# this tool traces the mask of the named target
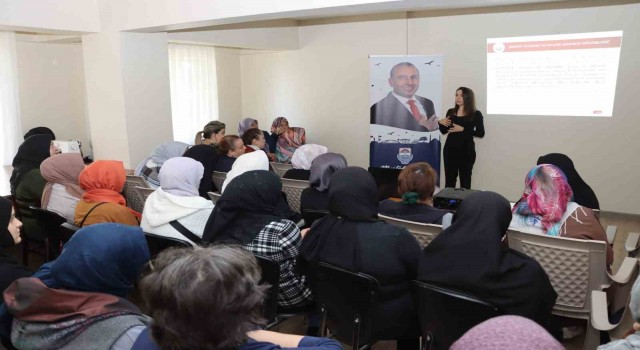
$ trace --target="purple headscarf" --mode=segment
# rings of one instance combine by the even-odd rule
[[[244,118],[239,122],[238,129],[238,136],[242,137],[243,133],[252,127],[251,125],[255,122],[257,122],[257,120],[252,118]]]
[[[159,174],[160,187],[167,193],[178,196],[199,196],[199,190],[200,182],[203,176],[204,168],[201,163],[191,158],[185,157],[174,157],[164,162]]]

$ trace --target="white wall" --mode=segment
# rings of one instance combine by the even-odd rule
[[[64,140],[80,140],[85,155],[91,153],[90,142],[85,122],[86,116],[86,111],[82,49],[81,45],[17,42],[17,49],[19,80],[20,108],[23,132],[35,127],[40,126],[47,126],[55,132],[57,139]]]
[[[242,109],[242,94],[241,83],[242,79],[240,51],[235,49],[216,48],[215,52],[218,93],[219,120],[227,124],[226,133],[233,134],[237,133],[237,127],[239,119],[243,116]],[[194,136],[196,131],[194,129]]]
[[[53,1],[31,0],[0,0],[0,30],[21,31],[29,31],[45,33],[81,33],[96,32],[100,30],[100,23],[98,9],[98,0],[57,0]]]
[[[455,88],[462,85],[470,87],[476,91],[478,108],[484,111],[486,106],[486,37],[495,37],[616,30],[624,30],[624,35],[613,118],[502,116],[487,116],[486,121],[487,136],[477,142],[478,159],[474,168],[473,187],[497,191],[513,200],[521,194],[524,177],[540,155],[551,152],[563,152],[573,158],[582,177],[591,185],[598,196],[603,210],[640,214],[640,200],[636,178],[640,171],[637,154],[640,150],[640,140],[637,136],[640,124],[637,112],[640,108],[636,85],[640,78],[636,57],[640,54],[640,25],[637,21],[640,3],[590,8],[541,10],[487,14],[439,15],[418,14],[417,18],[373,20],[367,19],[304,22],[300,30],[300,51],[247,56],[242,57],[242,95],[243,115],[258,117],[264,130],[277,115],[288,116],[291,125],[307,127],[308,141],[325,144],[333,151],[343,153],[353,165],[368,166],[368,55],[391,54],[444,54],[444,108],[452,104]]]

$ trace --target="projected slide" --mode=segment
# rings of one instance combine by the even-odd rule
[[[487,40],[487,114],[579,116],[608,117],[612,116],[619,59],[622,40],[622,31],[505,38],[492,38]]]

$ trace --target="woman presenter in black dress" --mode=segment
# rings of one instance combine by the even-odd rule
[[[461,87],[456,90],[455,99],[455,106],[447,111],[446,116],[438,121],[440,130],[442,134],[449,134],[445,143],[443,153],[445,173],[445,187],[456,187],[456,181],[459,173],[460,179],[460,187],[470,189],[471,183],[472,170],[476,157],[474,137],[482,138],[485,134],[483,122],[483,116],[481,112],[476,110],[474,92],[470,89],[465,87]]]

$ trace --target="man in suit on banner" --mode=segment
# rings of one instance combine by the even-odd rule
[[[373,105],[370,109],[370,123],[400,128],[408,130],[425,132],[438,130],[438,118],[435,113],[434,105],[432,101],[426,98],[415,95],[420,83],[420,77],[418,69],[411,62],[403,62],[397,64],[391,69],[389,83],[393,90],[384,98]]]

